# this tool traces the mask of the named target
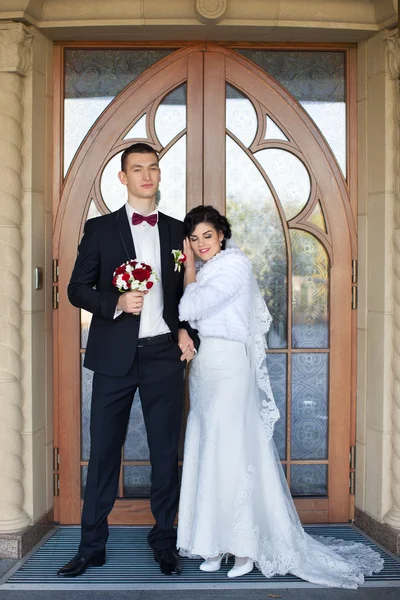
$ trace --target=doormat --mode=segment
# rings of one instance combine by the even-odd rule
[[[107,546],[107,562],[104,567],[90,568],[80,577],[67,579],[57,577],[56,571],[76,554],[80,538],[80,527],[63,526],[50,533],[42,542],[12,568],[0,581],[1,589],[80,590],[102,590],[223,589],[247,589],[314,588],[318,587],[291,575],[277,576],[267,580],[256,568],[248,575],[235,579],[227,579],[226,574],[233,564],[233,557],[221,567],[220,571],[212,573],[204,573],[199,570],[200,560],[182,559],[183,571],[181,575],[166,576],[161,573],[147,542],[147,534],[151,528],[134,526],[128,527],[118,526],[110,527],[110,535]],[[400,586],[400,560],[381,548],[351,525],[318,525],[305,527],[306,532],[313,535],[331,536],[343,539],[362,542],[380,553],[386,562],[382,572],[365,579],[364,587],[389,587]]]

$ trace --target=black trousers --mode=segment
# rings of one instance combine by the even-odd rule
[[[187,361],[180,361],[181,352],[175,340],[137,348],[134,364],[125,377],[111,377],[94,373],[90,428],[91,445],[83,509],[80,551],[88,556],[105,548],[109,533],[107,518],[114,504],[117,493],[122,449],[128,424],[134,393],[139,389],[148,440],[152,470],[150,504],[156,523],[148,537],[149,544],[155,550],[176,548],[176,531],[173,526],[177,511],[179,492],[178,467],[178,448],[183,407],[184,387],[184,367]]]

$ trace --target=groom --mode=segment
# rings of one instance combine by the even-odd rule
[[[90,425],[91,447],[81,525],[81,541],[77,555],[57,572],[59,576],[72,577],[80,575],[90,566],[102,566],[105,562],[105,547],[109,533],[107,519],[117,494],[121,455],[134,394],[139,389],[147,435],[152,469],[151,508],[156,523],[147,538],[163,574],[180,573],[181,567],[176,551],[176,533],[174,525],[178,501],[178,449],[184,393],[184,367],[193,358],[198,341],[196,333],[186,324],[178,324],[178,306],[183,290],[183,272],[176,271],[172,250],[181,248],[184,235],[182,223],[158,211],[155,200],[160,180],[158,154],[148,144],[136,143],[122,153],[119,180],[127,187],[128,203],[116,212],[87,221],[68,289],[68,298],[73,305],[93,313],[84,365],[94,371]],[[112,285],[113,271],[124,262],[136,257],[156,270],[159,280],[149,292],[130,291],[122,294]]]

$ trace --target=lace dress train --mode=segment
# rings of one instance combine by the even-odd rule
[[[184,463],[179,513],[178,538],[177,544],[183,556],[209,558],[224,552],[251,558],[266,577],[288,572],[312,583],[334,587],[355,588],[363,582],[365,576],[383,569],[383,562],[380,555],[364,544],[328,538],[313,537],[305,533],[298,518],[272,439],[266,433],[261,412],[249,398],[250,365],[246,343],[219,338],[203,337],[197,357],[191,365],[189,385],[191,404],[186,433]]]

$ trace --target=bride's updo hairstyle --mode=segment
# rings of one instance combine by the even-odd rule
[[[205,206],[201,205],[192,209],[186,216],[183,222],[185,229],[185,237],[189,237],[193,232],[198,224],[203,223],[210,223],[217,232],[222,232],[224,236],[221,247],[223,251],[226,246],[226,240],[231,238],[231,228],[229,222],[226,217],[222,215],[211,205]]]

